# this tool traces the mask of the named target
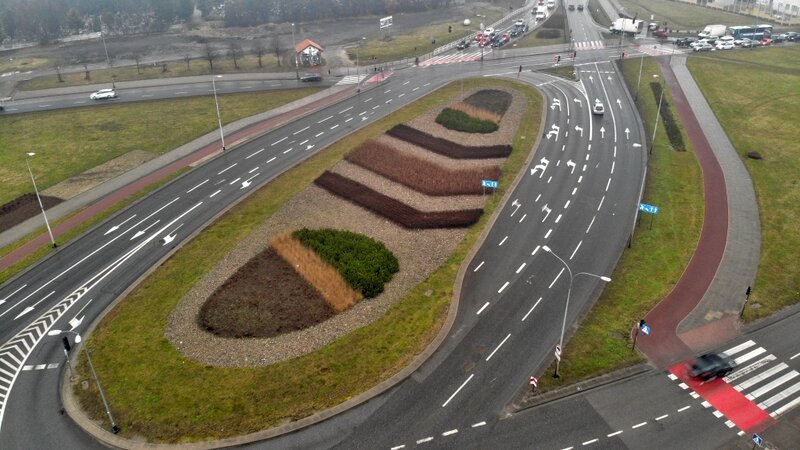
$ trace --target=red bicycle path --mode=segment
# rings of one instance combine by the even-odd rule
[[[68,218],[53,226],[52,231],[57,243],[60,236],[132,195],[152,184],[164,179],[179,170],[221,151],[220,141],[217,140],[169,164],[122,187],[90,204]],[[232,144],[261,134],[294,120],[309,112],[332,104],[352,94],[354,89],[350,88],[332,94],[319,100],[301,106],[285,113],[245,127],[226,136]],[[4,270],[23,259],[40,248],[50,245],[50,239],[48,233],[42,233],[0,259],[0,271]]]
[[[680,279],[669,294],[662,299],[644,318],[652,330],[649,336],[639,336],[639,347],[656,366],[664,368],[679,360],[690,358],[695,353],[677,334],[677,326],[700,302],[715,276],[723,257],[727,238],[728,212],[727,193],[723,171],[710,146],[666,57],[658,57],[657,60],[676,109],[686,133],[693,146],[703,174],[704,200],[704,217],[702,230],[694,254]],[[699,330],[703,338],[716,343],[712,326],[706,334]]]

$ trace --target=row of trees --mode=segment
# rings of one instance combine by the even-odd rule
[[[163,31],[172,23],[187,21],[191,18],[196,0],[4,0],[0,0],[0,43],[8,39],[33,41],[46,43],[66,35],[84,32],[101,31],[101,25],[114,32],[122,33]],[[202,10],[211,11],[212,0],[197,0],[198,6]]]
[[[272,22],[298,22],[370,15],[381,15],[397,13],[402,11],[407,12],[421,11],[450,6],[454,4],[456,0],[226,0],[224,14],[226,26],[250,26]]]

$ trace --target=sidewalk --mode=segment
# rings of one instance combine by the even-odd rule
[[[752,182],[744,166],[685,65],[685,55],[676,55],[670,64],[665,56],[657,59],[687,135],[694,148],[703,172],[705,206],[703,228],[694,254],[681,278],[672,290],[645,318],[652,329],[651,335],[639,340],[641,349],[653,363],[660,367],[688,358],[704,349],[711,348],[738,335],[738,316],[745,300],[745,291],[754,280],[760,254],[760,225],[757,205]]]
[[[212,156],[221,150],[218,131],[213,131],[147,162],[136,168],[65,201],[47,210],[48,218],[52,223],[76,211],[81,211],[52,228],[58,243],[58,237],[141,189],[201,160]],[[355,85],[333,86],[328,89],[269,111],[227,124],[223,128],[228,149],[238,144],[298,118],[314,110],[333,104],[355,92]],[[48,233],[43,233],[0,259],[0,271],[4,270],[42,246],[49,245]],[[43,226],[42,218],[38,215],[0,234],[0,247],[13,243],[35,231]]]

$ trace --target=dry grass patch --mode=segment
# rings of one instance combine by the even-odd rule
[[[323,297],[330,306],[338,313],[348,308],[362,299],[364,295],[355,291],[346,283],[337,270],[324,261],[313,251],[307,248],[292,236],[291,232],[284,232],[273,239],[271,243],[279,255],[297,271],[299,275],[312,285]]]
[[[453,168],[446,168],[410,155],[396,149],[388,144],[369,139],[345,158],[350,162],[377,173],[389,179],[429,195],[439,196],[477,194],[482,194],[481,180],[487,179],[496,180],[500,175],[500,166],[473,167],[457,169]]]
[[[459,102],[449,106],[449,108],[463,112],[472,117],[477,119],[499,123],[502,118],[502,114],[499,114],[486,109],[463,102]]]

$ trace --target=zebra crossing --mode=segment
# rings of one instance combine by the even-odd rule
[[[486,47],[483,49],[478,48],[473,50],[456,53],[435,56],[419,63],[418,67],[424,67],[432,65],[447,64],[480,60],[482,53],[485,59],[492,51],[492,47]]]
[[[342,85],[348,85],[357,84],[361,82],[365,78],[369,75],[365,73],[366,74],[352,75],[348,75],[343,77],[340,81],[336,83],[337,86]]]
[[[756,344],[752,339],[720,352],[736,363],[735,370],[722,379],[701,382],[688,376],[685,363],[677,364],[670,368],[669,378],[691,394],[695,398],[702,397],[706,408],[714,407],[713,414],[719,418],[726,418],[726,424],[730,427],[736,426],[741,429],[740,434],[763,428],[770,422],[800,405],[800,373],[765,348]]]
[[[574,44],[575,50],[585,50],[600,49],[605,48],[604,42],[600,41],[585,41],[583,42],[575,42]]]

